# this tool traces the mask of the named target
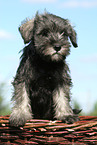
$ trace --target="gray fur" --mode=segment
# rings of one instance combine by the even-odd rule
[[[76,109],[74,112],[69,103],[71,95],[70,90],[72,86],[72,82],[71,80],[69,68],[66,62],[66,58],[70,52],[70,45],[71,47],[70,40],[74,47],[77,47],[76,33],[74,29],[70,24],[69,20],[61,18],[55,15],[46,12],[43,14],[36,14],[35,18],[30,20],[26,20],[19,28],[19,30],[24,41],[24,43],[28,43],[24,49],[21,58],[20,64],[13,82],[14,92],[12,99],[14,104],[10,118],[10,125],[15,127],[19,126],[23,126],[26,122],[28,120],[32,118],[44,119],[48,119],[52,120],[57,119],[61,120],[67,123],[72,123],[79,120],[78,116],[76,112],[78,112]]]

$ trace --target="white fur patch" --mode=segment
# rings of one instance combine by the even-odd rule
[[[72,115],[73,113],[73,112],[69,104],[69,100],[68,99],[65,95],[64,88],[59,87],[58,90],[54,91],[53,96],[54,108],[55,114],[55,118],[59,119],[63,117],[68,115]]]
[[[23,92],[22,96],[23,98],[21,108],[22,109],[26,111],[28,111],[24,109],[28,109],[27,108],[31,110],[30,101],[26,91],[25,84],[23,87]]]
[[[15,98],[14,102],[15,100],[15,104],[13,108],[12,115],[15,116],[19,117],[20,119],[21,116],[27,119],[31,119],[32,117],[32,113],[30,104],[30,100],[28,96],[26,90],[24,82],[23,84],[19,84],[21,85],[19,89],[19,91],[16,87],[15,90],[15,96],[16,94]]]

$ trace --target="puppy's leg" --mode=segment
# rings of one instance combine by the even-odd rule
[[[59,120],[61,120],[67,123],[72,123],[79,120],[78,116],[75,114],[74,113],[69,103],[69,100],[67,95],[66,94],[68,93],[65,93],[64,88],[65,87],[59,87],[58,89],[53,92],[53,96],[54,108],[55,116],[53,117]]]
[[[27,120],[31,119],[32,117],[30,102],[29,98],[27,94],[26,88],[25,87],[25,83],[20,83],[16,85],[14,85],[14,90],[15,88],[14,93],[14,95],[12,99],[13,103],[14,103],[14,107],[13,108],[12,113],[9,120],[10,121],[10,125],[13,126],[17,127],[18,126],[23,126]]]

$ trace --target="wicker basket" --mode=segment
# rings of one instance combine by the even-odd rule
[[[97,117],[92,116],[82,116],[80,117],[80,121],[73,124],[69,124],[63,123],[60,121],[41,120],[37,120],[33,119],[27,122],[24,127],[17,128],[13,128],[9,126],[9,116],[0,116],[0,145],[8,145],[29,144],[51,144],[61,145],[66,144],[71,144],[75,145],[84,144],[97,144]]]

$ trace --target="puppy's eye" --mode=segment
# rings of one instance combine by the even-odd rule
[[[48,29],[44,29],[41,31],[41,35],[44,36],[48,36],[49,30]]]

